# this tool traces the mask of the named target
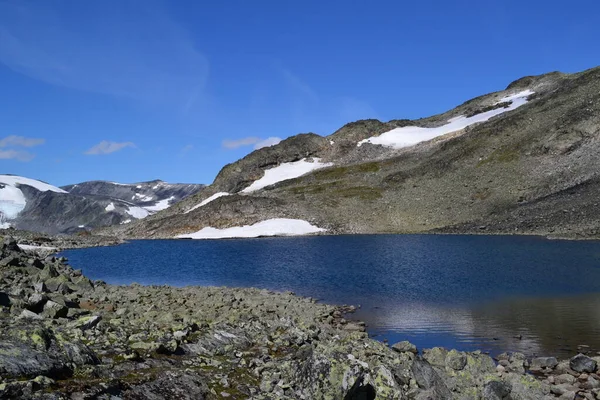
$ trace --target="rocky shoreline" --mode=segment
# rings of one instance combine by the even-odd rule
[[[21,245],[36,248],[51,248],[56,251],[71,249],[116,245],[125,243],[125,240],[115,237],[99,235],[93,235],[87,232],[83,232],[75,235],[53,235],[10,228],[8,229],[0,229],[0,237],[11,236]]]
[[[520,353],[499,355],[495,361],[486,354],[434,348],[420,352],[407,341],[389,346],[368,337],[363,324],[343,318],[353,308],[320,304],[313,299],[264,290],[209,287],[117,286],[91,280],[69,266],[66,259],[22,250],[12,237],[5,237],[0,250],[0,398],[71,399],[247,399],[375,399],[599,399],[600,395],[599,357],[580,355],[560,362],[552,357],[528,359]]]

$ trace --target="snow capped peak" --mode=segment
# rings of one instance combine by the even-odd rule
[[[22,185],[30,186],[42,192],[49,191],[60,193],[68,193],[59,188],[38,180],[28,178],[14,175],[0,175],[0,217],[3,226],[8,224],[3,221],[14,219],[25,207],[27,203],[25,196],[20,187]]]
[[[40,191],[51,191],[59,193],[67,193],[66,191],[57,187],[41,181],[29,178],[13,175],[0,175],[0,184],[4,184],[16,187],[20,185],[27,185],[35,188]]]

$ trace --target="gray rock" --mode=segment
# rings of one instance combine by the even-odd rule
[[[41,320],[45,319],[41,316],[29,310],[22,310],[21,314],[18,316],[23,319],[37,320]]]
[[[43,281],[47,280],[54,277],[58,276],[58,273],[53,265],[47,264],[42,270],[39,274],[39,278]]]
[[[17,242],[14,237],[10,236],[6,236],[3,241],[3,248],[5,251],[16,252],[18,253],[22,251],[19,247]]]
[[[39,375],[45,375],[51,377],[63,377],[69,375],[71,371],[65,363],[58,359],[51,357],[48,352],[38,350],[22,343],[7,341],[0,341],[0,376],[15,378],[30,377],[35,377]]]
[[[440,376],[428,362],[424,360],[417,359],[413,363],[411,369],[415,379],[420,388],[431,391],[435,399],[443,400],[452,398],[450,391]]]
[[[483,395],[483,400],[499,400],[508,399],[511,392],[511,386],[505,382],[497,381],[490,381],[484,386]]]
[[[68,307],[51,300],[50,300],[45,303],[43,310],[43,315],[50,318],[63,318],[67,317],[68,311]]]
[[[432,365],[440,367],[444,367],[447,354],[448,354],[448,350],[441,347],[436,347],[431,349],[427,349],[423,351],[423,358],[427,361]]]
[[[591,358],[582,354],[578,354],[570,360],[569,365],[571,369],[577,372],[584,372],[591,373],[596,371],[597,367],[597,362]]]
[[[162,372],[157,378],[149,382],[135,386],[131,389],[124,392],[124,398],[135,400],[160,400],[165,399],[196,400],[204,400],[210,393],[206,385],[197,374],[192,374],[184,372]]]
[[[409,352],[415,354],[418,352],[416,346],[408,341],[402,341],[394,344],[390,347],[394,350],[401,353],[404,352]]]
[[[453,369],[458,371],[464,369],[467,362],[467,358],[465,354],[461,352],[454,350],[450,350],[447,355],[445,361],[446,366]]]
[[[47,300],[47,296],[45,294],[39,293],[33,293],[33,294],[29,296],[26,302],[27,308],[32,311],[37,312],[41,312],[43,306]]]
[[[558,364],[558,360],[554,357],[538,357],[532,359],[530,365],[530,369],[535,370],[540,370],[544,368],[555,368]]]
[[[93,315],[95,316],[85,316],[81,317],[72,323],[71,326],[78,329],[85,330],[90,329],[94,327],[101,321],[102,317],[97,315]]]

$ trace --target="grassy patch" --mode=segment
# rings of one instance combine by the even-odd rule
[[[333,191],[333,194],[345,198],[358,198],[362,200],[374,200],[378,199],[382,197],[381,190],[378,188],[369,187],[365,186],[356,186],[354,187],[350,187],[337,189]]]
[[[518,150],[514,149],[496,149],[491,155],[485,159],[479,161],[476,167],[480,167],[489,163],[496,162],[507,163],[519,160],[520,154]]]
[[[336,167],[334,168],[329,168],[318,170],[313,172],[313,176],[317,179],[337,179],[341,178],[346,175],[348,171],[348,167]]]

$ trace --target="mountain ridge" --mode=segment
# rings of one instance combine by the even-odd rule
[[[392,120],[387,122],[364,120],[346,124],[331,135],[302,134],[291,137],[274,146],[255,151],[235,162],[224,166],[211,185],[175,206],[129,226],[113,228],[113,233],[126,237],[171,237],[196,231],[206,227],[225,228],[252,224],[272,218],[293,218],[305,220],[333,233],[410,233],[433,232],[454,227],[453,232],[480,233],[480,225],[472,225],[477,221],[492,221],[500,215],[516,218],[511,212],[532,202],[567,189],[574,182],[585,182],[599,176],[594,161],[600,134],[600,67],[574,74],[552,73],[516,79],[503,90],[471,99],[444,113],[416,120]],[[400,128],[400,135],[408,129],[419,132],[442,128],[462,118],[465,127],[410,146],[399,148],[359,142],[389,134],[391,130]],[[316,162],[335,165],[315,169],[304,175],[281,181],[251,193],[240,193],[265,176],[267,171],[301,161],[306,163]],[[518,225],[511,233],[562,234],[576,233],[577,227],[561,228],[561,221],[553,219],[555,226]],[[228,193],[192,210],[188,210],[217,193]],[[471,124],[469,119],[489,116],[486,120]],[[591,201],[590,194],[586,192],[583,206]],[[518,97],[523,99],[518,108],[513,104]],[[510,233],[499,224],[497,232]],[[595,216],[589,225],[600,226]],[[595,232],[591,227],[584,232]]]
[[[143,218],[153,213],[164,209],[186,197],[204,188],[202,184],[171,184],[158,180],[128,184],[103,181],[92,181],[69,185],[58,188],[38,180],[12,175],[1,175],[0,180],[0,222],[2,226],[53,234],[62,233],[76,233],[112,225],[129,223],[133,220]]]

